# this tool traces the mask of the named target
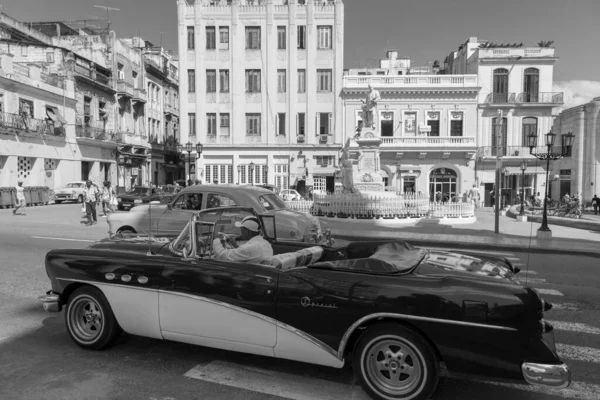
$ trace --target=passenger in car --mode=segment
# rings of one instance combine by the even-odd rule
[[[221,261],[245,262],[258,264],[265,260],[270,260],[273,256],[273,249],[270,243],[261,236],[259,223],[256,217],[252,216],[248,216],[240,222],[236,222],[235,226],[241,229],[241,240],[247,240],[246,243],[240,246],[235,239],[226,235],[220,234],[220,237],[213,241],[213,247],[215,259]],[[227,249],[228,245],[234,248]]]

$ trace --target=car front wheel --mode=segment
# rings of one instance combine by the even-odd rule
[[[400,325],[390,323],[375,326],[366,331],[358,342],[353,355],[353,366],[354,372],[364,390],[374,399],[387,400],[429,400],[436,390],[439,380],[439,361],[433,349],[420,335],[413,331]]]
[[[74,342],[84,348],[98,350],[112,345],[117,338],[122,332],[116,320],[108,302],[100,290],[94,287],[88,286],[84,286],[75,290],[69,299],[65,313],[65,319],[68,332]]]

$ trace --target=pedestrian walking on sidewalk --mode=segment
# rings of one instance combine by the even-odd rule
[[[113,206],[113,200],[116,196],[115,192],[111,185],[111,181],[105,181],[103,186],[102,193],[102,206],[104,217],[106,217],[108,213],[114,211]]]
[[[93,185],[91,180],[86,180],[86,187],[84,191],[86,212],[88,221],[87,226],[90,226],[97,223],[96,206],[100,196],[99,190],[97,186]]]
[[[18,181],[16,188],[15,186],[16,194],[16,206],[14,210],[13,211],[13,215],[17,215],[17,211],[26,207],[26,203],[24,195],[23,181]],[[24,211],[24,210],[18,215],[26,215]]]
[[[475,183],[470,190],[468,195],[476,210],[479,206],[479,202],[480,192]]]
[[[600,198],[598,198],[596,194],[595,194],[592,200],[592,205],[594,210],[594,214],[596,215],[598,214],[598,210],[600,206]]]

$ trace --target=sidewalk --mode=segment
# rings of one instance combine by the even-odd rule
[[[541,224],[536,222],[518,222],[512,218],[501,215],[499,226],[500,234],[494,234],[494,214],[491,208],[476,210],[477,223],[462,225],[442,225],[435,221],[423,220],[413,225],[397,226],[391,226],[392,221],[386,220],[366,220],[321,218],[330,226],[333,237],[356,240],[366,237],[373,238],[395,238],[407,241],[417,246],[444,246],[473,249],[498,249],[512,251],[527,251],[566,254],[572,254],[600,256],[600,216],[585,215],[587,221],[598,224],[598,230],[580,229],[555,225],[549,219],[549,226],[552,231],[553,239],[549,240],[538,240],[536,236],[537,230]]]

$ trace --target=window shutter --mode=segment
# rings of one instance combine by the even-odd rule
[[[320,115],[318,112],[316,115],[316,135],[319,136],[320,134]]]
[[[276,133],[276,135],[277,135],[281,134],[279,132],[279,114],[278,112],[275,116]]]
[[[299,113],[296,113],[296,135],[299,135],[300,134],[299,117]]]
[[[328,115],[328,134],[331,135],[333,134],[333,115],[334,114],[330,113]]]

